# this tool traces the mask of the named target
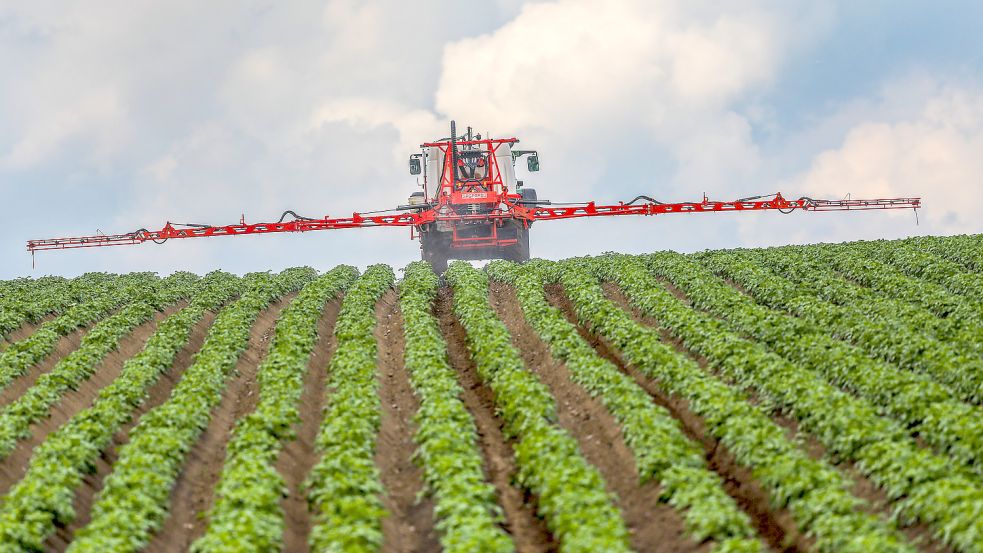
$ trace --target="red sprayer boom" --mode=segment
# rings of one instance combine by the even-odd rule
[[[536,151],[513,149],[519,139],[483,139],[469,130],[459,137],[452,121],[450,138],[420,145],[423,151],[410,157],[410,174],[422,176],[422,192],[411,193],[408,205],[381,212],[354,213],[349,218],[308,218],[286,210],[277,222],[232,224],[222,226],[167,224],[159,230],[142,229],[123,234],[29,240],[26,247],[31,251],[139,244],[150,241],[160,244],[171,239],[376,227],[411,227],[411,239],[420,239],[423,257],[440,273],[451,259],[509,259],[522,262],[529,259],[529,228],[537,221],[606,216],[773,210],[789,213],[795,210],[824,211],[886,209],[917,209],[922,205],[919,198],[860,199],[829,200],[806,198],[788,200],[778,193],[729,201],[713,201],[704,196],[701,202],[663,203],[645,195],[612,205],[598,205],[594,202],[554,204],[537,198],[537,192],[515,178],[515,161],[527,155],[527,169],[532,172],[540,170]]]

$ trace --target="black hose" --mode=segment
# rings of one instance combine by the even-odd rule
[[[141,228],[134,231],[129,234],[136,235],[142,233],[151,234],[149,230],[145,228]],[[162,244],[166,242],[167,238],[160,240],[155,238],[151,238],[152,241],[157,244]]]
[[[625,205],[632,205],[636,202],[641,199],[645,200],[653,204],[660,205],[664,203],[654,199],[648,196],[643,195],[639,195],[631,201],[626,203]]]
[[[294,220],[302,220],[309,221],[314,219],[307,217],[301,216],[291,210],[285,210],[277,222],[278,224],[283,222],[285,218],[288,214],[294,217]]]

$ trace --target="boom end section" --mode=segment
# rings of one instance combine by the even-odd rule
[[[809,211],[840,211],[859,210],[882,209],[919,209],[921,206],[921,198],[917,197],[913,198],[860,199],[828,200],[816,200],[808,198],[804,198],[800,201],[804,202],[803,209]]]
[[[140,232],[112,235],[97,235],[81,237],[58,238],[27,240],[27,250],[32,253],[38,251],[67,249],[122,245],[130,245],[143,243],[146,239]]]

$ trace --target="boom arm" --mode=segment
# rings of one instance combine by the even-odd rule
[[[630,202],[611,205],[598,205],[594,202],[550,205],[523,205],[520,200],[505,200],[505,208],[490,213],[471,215],[439,214],[436,208],[426,208],[389,215],[377,215],[370,213],[354,213],[351,217],[319,219],[300,217],[288,210],[276,223],[245,223],[244,218],[237,224],[221,226],[168,224],[156,232],[143,229],[123,234],[29,240],[26,248],[31,252],[50,250],[139,244],[149,241],[161,243],[171,239],[275,233],[374,227],[416,227],[438,221],[459,221],[473,219],[523,219],[529,222],[587,217],[633,215],[653,215],[675,213],[688,213],[777,210],[786,213],[799,209],[805,211],[865,210],[874,209],[917,209],[921,207],[920,198],[818,200],[804,197],[790,202],[779,193],[769,196],[759,196],[726,202],[710,201],[704,195],[703,202],[662,203],[646,196],[639,196]],[[289,214],[295,217],[291,222],[282,220]]]
[[[613,205],[597,205],[593,202],[567,205],[560,207],[544,207],[538,206],[529,210],[532,221],[602,216],[633,215],[653,215],[673,213],[690,213],[776,210],[786,213],[799,209],[806,211],[828,211],[884,209],[917,209],[921,207],[919,198],[820,200],[803,197],[797,200],[787,201],[780,193],[766,196],[758,196],[725,202],[710,201],[705,195],[702,202],[663,203],[644,196],[639,196],[630,202]],[[641,199],[647,200],[643,203],[634,203]]]

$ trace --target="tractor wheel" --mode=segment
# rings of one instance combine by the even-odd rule
[[[518,243],[516,247],[517,251],[517,258],[520,263],[530,261],[530,246],[529,239],[530,229],[526,228],[519,228],[517,232],[518,238]]]
[[[422,259],[430,264],[433,270],[438,276],[447,270],[448,266],[448,257],[444,249],[438,246],[433,246],[429,247],[425,247],[422,255]]]
[[[446,256],[433,256],[429,261],[435,274],[439,276],[443,274],[447,270],[448,266],[448,260]]]
[[[518,243],[508,248],[505,252],[505,259],[518,263],[523,263],[529,261],[530,257],[529,238],[529,229],[523,227],[521,222],[516,222],[516,236]]]

